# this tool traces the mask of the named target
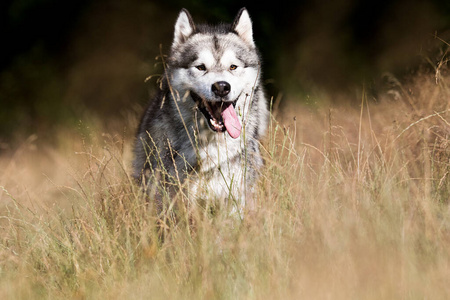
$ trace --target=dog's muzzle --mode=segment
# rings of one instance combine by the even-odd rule
[[[234,101],[210,101],[201,97],[194,92],[190,91],[191,98],[196,102],[199,109],[205,117],[210,128],[216,132],[222,132],[227,131],[232,138],[236,138],[240,136],[241,130],[241,126],[235,110],[237,99]],[[229,94],[231,87],[228,82],[220,81],[212,85],[212,92],[221,98]]]
[[[219,97],[222,98],[229,94],[231,90],[231,86],[228,82],[224,81],[220,81],[213,84],[211,89],[214,94]]]

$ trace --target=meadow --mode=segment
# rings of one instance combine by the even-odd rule
[[[173,197],[171,204],[159,216],[129,177],[133,137],[139,113],[129,112],[128,117],[106,128],[93,120],[81,122],[76,130],[59,130],[57,144],[39,143],[39,136],[31,136],[16,150],[0,158],[0,299],[450,299],[450,77],[438,68],[435,73],[418,74],[375,99],[362,87],[352,95],[340,96],[325,94],[307,95],[302,105],[291,96],[273,98],[270,128],[261,146],[265,162],[256,190],[257,210],[241,218],[232,218],[224,209],[213,214],[181,193]]]

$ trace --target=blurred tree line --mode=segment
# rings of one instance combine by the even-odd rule
[[[145,77],[162,73],[161,61],[155,59],[160,53],[167,54],[171,43],[174,22],[180,9],[184,7],[190,11],[196,22],[231,22],[242,5],[248,8],[254,24],[254,36],[263,56],[263,71],[269,96],[276,96],[280,91],[298,101],[305,101],[303,96],[314,90],[335,93],[345,92],[355,86],[372,82],[383,72],[388,71],[398,74],[405,74],[417,67],[421,58],[446,47],[434,34],[449,42],[450,0],[417,1],[397,0],[374,0],[366,1],[344,0],[304,0],[280,2],[248,1],[244,5],[239,1],[174,0],[158,1],[132,0],[128,1],[110,0],[13,0],[0,2],[0,26],[2,41],[0,60],[0,149],[8,147],[14,137],[25,137],[33,132],[49,137],[57,126],[74,126],[85,116],[99,116],[106,122],[139,105],[144,106],[157,85],[155,78],[144,84]]]

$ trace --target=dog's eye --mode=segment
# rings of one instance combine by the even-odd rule
[[[206,71],[206,66],[203,64],[199,65],[195,67],[200,71]]]
[[[230,66],[230,70],[236,70],[237,68],[237,66],[233,64],[233,65]]]

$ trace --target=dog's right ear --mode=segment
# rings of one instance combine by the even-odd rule
[[[183,8],[179,14],[178,18],[175,25],[174,38],[172,46],[174,48],[182,44],[194,33],[195,29],[195,25],[191,16],[187,10]]]

